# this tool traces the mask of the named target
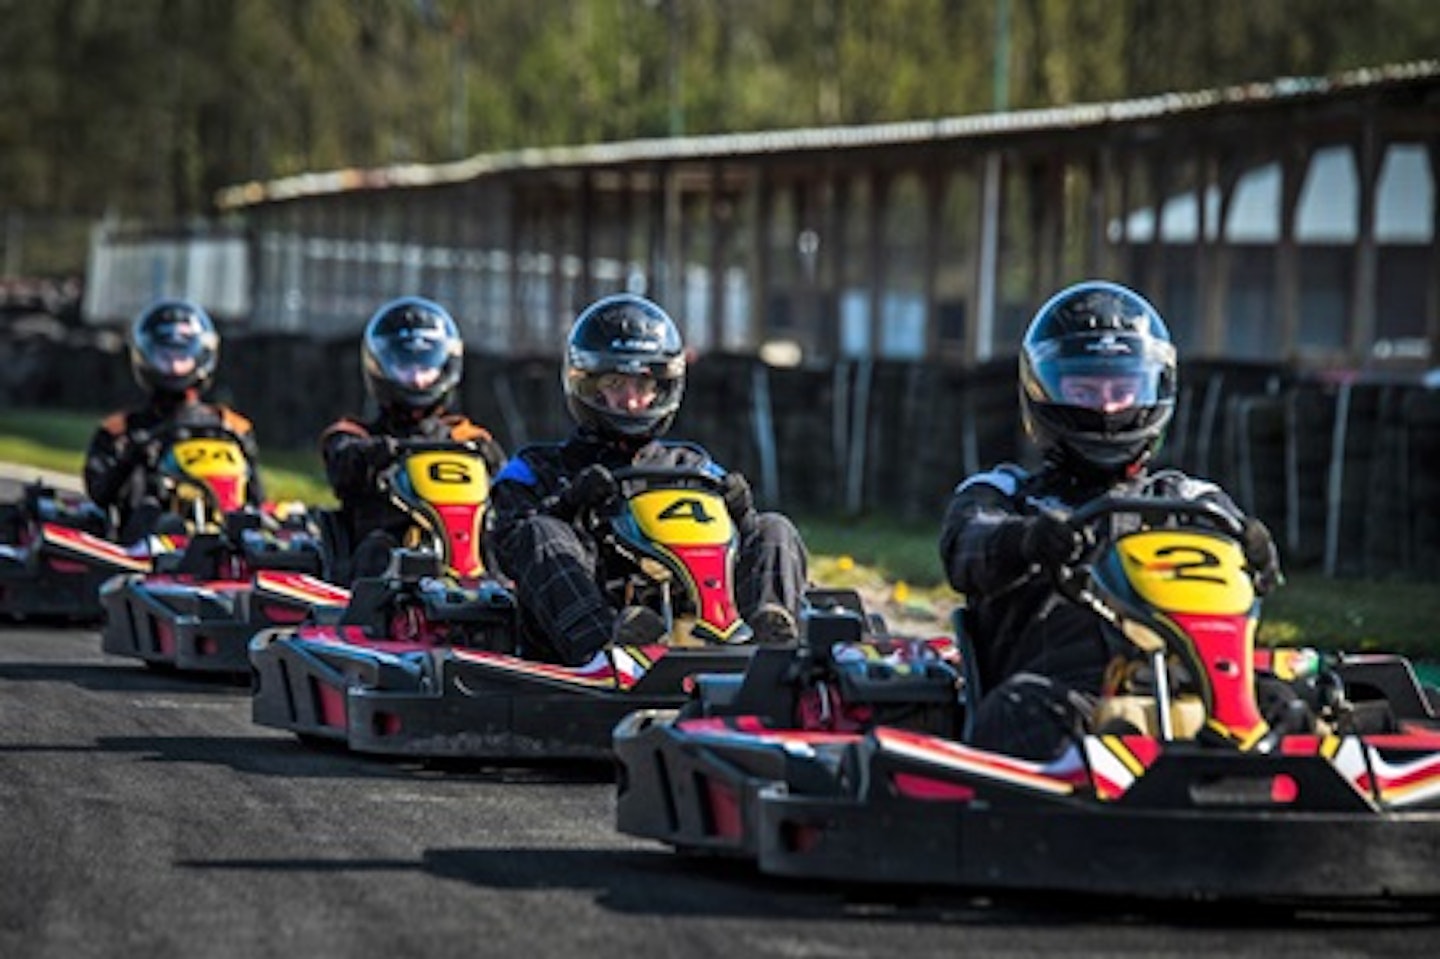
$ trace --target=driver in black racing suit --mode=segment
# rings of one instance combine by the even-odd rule
[[[202,394],[210,384],[218,363],[220,338],[212,320],[199,305],[183,300],[161,300],[147,307],[133,320],[127,335],[129,359],[136,383],[147,392],[147,402],[142,406],[113,413],[102,421],[88,444],[83,470],[86,493],[97,505],[117,513],[117,540],[128,544],[155,532],[184,533],[184,521],[165,513],[157,465],[165,444],[188,430],[222,429],[237,438],[250,470],[245,496],[249,505],[259,507],[265,499],[257,462],[258,450],[251,421],[225,405],[205,401]]]
[[[487,430],[450,406],[463,377],[464,344],[454,317],[438,303],[423,297],[407,296],[384,303],[369,320],[361,337],[361,364],[366,391],[378,410],[371,420],[343,417],[326,428],[319,440],[326,473],[341,507],[336,516],[352,553],[338,560],[331,574],[346,582],[382,574],[411,521],[393,506],[377,477],[399,457],[399,439],[473,444],[493,478],[505,461],[504,449]]]
[[[567,407],[578,426],[565,442],[524,447],[512,458],[493,483],[488,538],[501,570],[512,579],[524,622],[526,655],[573,665],[585,664],[610,643],[641,644],[659,639],[666,629],[659,615],[646,607],[613,608],[600,587],[604,562],[594,538],[581,521],[584,512],[619,495],[612,470],[633,465],[699,467],[724,480],[724,498],[740,537],[735,583],[737,608],[760,641],[783,642],[797,636],[797,616],[807,576],[807,557],[799,533],[785,516],[755,510],[749,485],[741,474],[722,470],[698,445],[660,440],[677,413],[684,390],[686,362],[678,326],[659,306],[637,295],[619,294],[595,302],[578,315],[567,340],[563,384]]]
[[[1110,661],[1126,642],[1092,614],[1059,596],[1049,571],[1080,556],[1087,538],[1062,519],[1069,511],[1103,494],[1211,500],[1244,521],[1243,547],[1258,587],[1263,593],[1281,580],[1277,554],[1269,533],[1259,520],[1246,518],[1220,486],[1171,469],[1151,472],[1147,467],[1172,416],[1177,386],[1176,353],[1165,324],[1152,305],[1133,291],[1109,282],[1089,281],[1061,290],[1039,309],[1026,332],[1020,356],[1020,402],[1025,429],[1043,454],[1043,466],[1035,474],[1008,463],[966,478],[956,489],[943,521],[939,552],[951,586],[967,596],[967,627],[973,638],[982,691],[971,742],[980,747],[1035,760],[1051,759],[1084,724]],[[1118,535],[1130,517],[1116,517],[1108,536]]]

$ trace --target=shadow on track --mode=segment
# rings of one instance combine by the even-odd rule
[[[459,760],[440,762],[397,761],[356,755],[341,748],[316,748],[290,736],[278,734],[257,736],[100,736],[91,744],[0,744],[0,753],[129,753],[148,763],[197,763],[225,766],[239,773],[301,778],[354,778],[427,780],[536,785],[604,784],[614,781],[614,767],[609,762],[537,761],[501,764]]]
[[[1242,930],[1291,929],[1375,930],[1399,934],[1440,925],[1440,904],[1395,905],[1386,907],[1302,906],[1281,903],[1157,902],[1066,894],[996,894],[979,891],[863,886],[785,879],[757,874],[749,865],[737,861],[677,856],[668,852],[627,849],[573,849],[506,847],[490,849],[428,850],[419,861],[368,859],[211,860],[178,862],[183,869],[273,871],[328,874],[372,873],[421,874],[490,889],[513,891],[565,889],[593,893],[596,904],[617,914],[675,917],[774,918],[1007,927],[1118,927],[1141,926]]]
[[[66,683],[94,692],[173,693],[201,692],[237,697],[249,697],[249,677],[224,674],[186,673],[137,665],[128,661],[122,664],[106,665],[96,663],[12,662],[0,664],[0,680],[16,682]]]

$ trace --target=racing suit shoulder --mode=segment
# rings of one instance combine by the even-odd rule
[[[125,435],[128,431],[132,412],[125,410],[120,410],[111,413],[102,419],[97,430],[115,438]]]
[[[493,437],[490,431],[472,421],[461,414],[448,414],[440,419],[448,427],[450,438],[458,442],[481,442],[492,441]]]
[[[328,447],[333,439],[340,437],[368,438],[372,435],[369,427],[364,423],[356,419],[348,417],[342,417],[327,426],[322,430],[318,439],[318,443],[322,450]]]
[[[507,461],[495,478],[495,482],[509,481],[531,486],[536,485],[540,480],[541,476],[558,468],[560,460],[558,444],[528,444],[517,450]]]
[[[223,428],[239,436],[247,436],[253,432],[253,425],[250,419],[223,404],[217,404],[215,409]]]
[[[1031,473],[1016,464],[1008,463],[1001,463],[987,470],[973,474],[960,482],[954,490],[955,496],[971,491],[979,492],[979,487],[987,487],[998,492],[1007,498],[1017,497],[1023,487],[1030,483],[1033,478]]]
[[[942,521],[939,547],[941,560],[951,586],[965,594],[985,594],[1008,588],[1028,574],[1030,566],[1019,551],[1022,515],[1027,512],[1026,497],[1037,481],[1029,472],[1014,464],[1002,463],[988,470],[971,475],[957,486]]]

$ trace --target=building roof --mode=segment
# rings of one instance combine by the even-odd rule
[[[273,202],[358,191],[457,184],[492,175],[529,170],[608,167],[636,164],[692,161],[974,141],[981,148],[991,142],[1039,133],[1139,124],[1211,111],[1262,108],[1293,102],[1360,95],[1387,88],[1440,83],[1440,59],[1351,70],[1328,77],[1289,77],[1191,92],[1180,92],[1112,102],[867,125],[820,127],[744,133],[636,140],[587,145],[537,148],[482,154],[454,162],[343,169],[233,185],[217,192],[216,206],[227,211]]]

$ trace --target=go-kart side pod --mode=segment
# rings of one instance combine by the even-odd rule
[[[1054,763],[1037,765],[934,737],[882,727],[861,737],[769,730],[744,719],[677,721],[672,716],[636,714],[617,727],[615,747],[621,768],[617,820],[620,831],[677,846],[752,858],[762,873],[857,882],[897,882],[1002,889],[1057,890],[1159,899],[1318,900],[1434,899],[1440,893],[1440,736],[1425,734],[1365,737],[1288,737],[1270,754],[1227,751],[1141,737],[1090,737]]]
[[[305,573],[262,569],[243,579],[202,580],[158,574],[114,577],[101,589],[101,601],[106,613],[101,646],[106,653],[140,659],[149,664],[196,672],[247,675],[250,671],[248,641],[260,630],[283,623],[298,623],[315,609],[341,608],[348,601],[350,592]]]
[[[91,533],[54,523],[40,523],[36,528],[37,538],[23,546],[0,546],[0,615],[16,619],[35,618],[62,618],[80,622],[98,621],[104,613],[99,596],[102,585],[115,574],[148,571],[151,565],[149,544],[126,548]]]
[[[506,759],[551,758],[609,758],[614,724],[635,709],[678,706],[686,700],[686,678],[697,673],[744,669],[750,647],[674,648],[659,646],[615,648],[583,667],[557,666],[488,650],[379,641],[368,638],[360,627],[341,625],[268,630],[251,641],[253,719],[260,724],[342,743],[354,751],[380,755]]]

